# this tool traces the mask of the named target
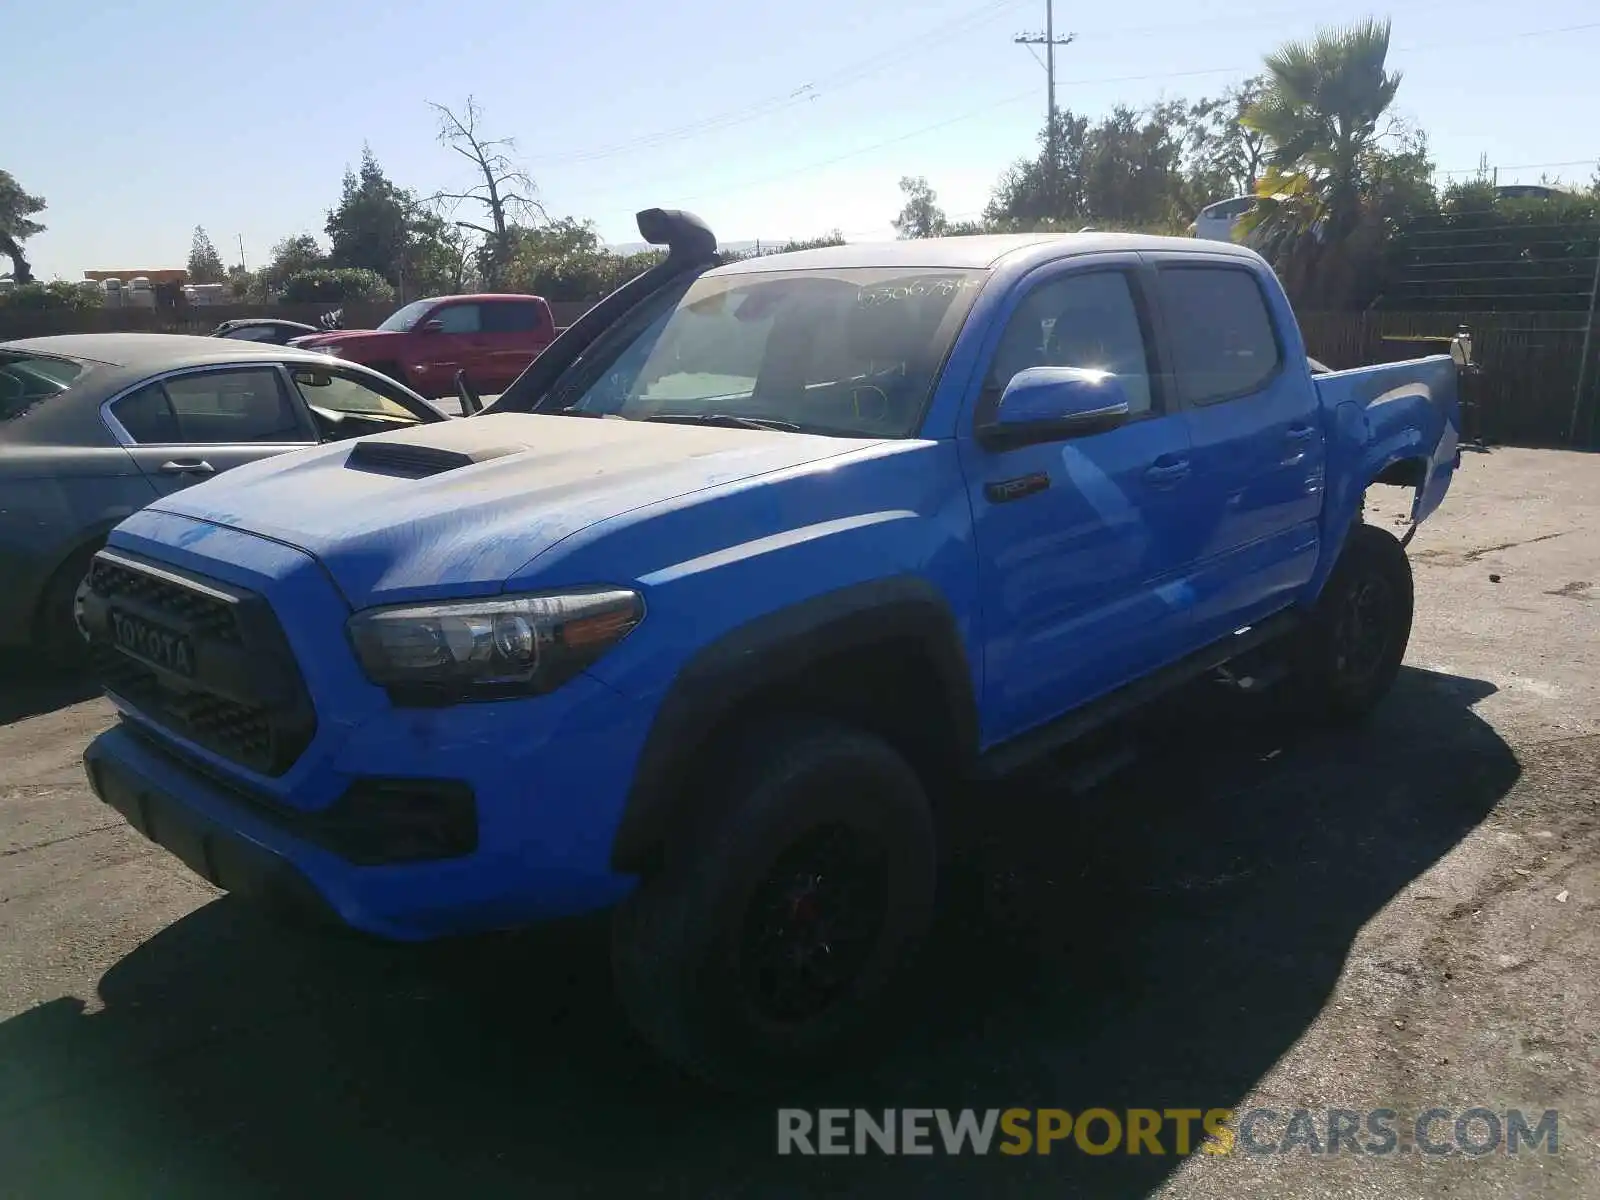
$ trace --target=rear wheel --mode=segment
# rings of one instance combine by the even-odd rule
[[[1409,562],[1399,541],[1382,528],[1358,523],[1352,527],[1339,559],[1317,603],[1301,643],[1301,676],[1308,697],[1321,714],[1339,720],[1357,720],[1366,715],[1390,690],[1398,674],[1409,639],[1414,609],[1413,580]]]
[[[930,809],[916,773],[890,746],[875,737],[830,723],[786,720],[748,733],[742,743],[751,748],[728,773],[716,801],[668,854],[666,863],[618,911],[614,931],[614,968],[620,997],[637,1030],[660,1053],[708,1083],[741,1090],[821,1069],[872,1027],[901,968],[925,935],[934,905],[935,841]]]

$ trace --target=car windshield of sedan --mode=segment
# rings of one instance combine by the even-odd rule
[[[377,326],[378,330],[396,332],[409,332],[425,312],[429,311],[435,302],[432,298],[415,301],[402,307]]]
[[[908,437],[917,431],[942,364],[988,273],[980,270],[879,268],[763,272],[701,277],[673,304],[652,306],[611,335],[568,387],[558,389],[554,409],[573,415],[759,427],[843,436]]]
[[[0,351],[0,419],[9,419],[21,415],[38,402],[66,392],[83,372],[85,366],[74,361],[19,352]]]

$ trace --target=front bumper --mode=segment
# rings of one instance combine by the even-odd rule
[[[628,893],[636,879],[611,869],[611,850],[649,723],[649,709],[586,674],[545,696],[434,709],[397,708],[361,675],[342,632],[349,610],[310,558],[266,540],[147,512],[114,533],[112,546],[263,597],[282,622],[287,657],[298,664],[317,715],[315,734],[288,769],[272,775],[188,736],[185,727],[113,690],[124,721],[92,743],[84,758],[95,794],[217,886],[325,909],[343,924],[380,937],[415,940],[513,927],[605,908]],[[429,824],[429,794],[449,793],[469,808],[465,827],[458,802],[442,828]]]
[[[178,779],[182,771],[138,744],[127,730],[118,728],[98,737],[85,752],[85,764],[93,792],[145,836],[179,858],[185,865],[217,887],[325,921],[337,922],[337,915],[303,873],[292,862],[239,828],[236,820],[223,822],[221,808],[194,807],[178,798],[199,783],[198,778]]]

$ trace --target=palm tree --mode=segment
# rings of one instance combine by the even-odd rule
[[[1375,166],[1381,160],[1379,123],[1395,98],[1402,76],[1385,68],[1390,41],[1390,21],[1370,19],[1350,27],[1322,30],[1310,42],[1292,42],[1265,58],[1266,74],[1260,98],[1242,116],[1242,124],[1264,135],[1270,146],[1266,170],[1257,188],[1260,203],[1243,225],[1244,235],[1282,266],[1299,267],[1294,273],[1310,277],[1327,253],[1343,244],[1361,224]]]

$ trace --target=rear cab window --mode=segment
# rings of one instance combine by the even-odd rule
[[[37,404],[70,390],[88,368],[86,364],[73,360],[21,351],[0,351],[0,419],[9,419],[20,416]]]
[[[1281,368],[1283,356],[1274,320],[1255,274],[1245,267],[1173,265],[1160,268],[1157,274],[1159,298],[1171,353],[1177,393],[1184,403],[1199,405],[1235,399],[1262,391]]]

